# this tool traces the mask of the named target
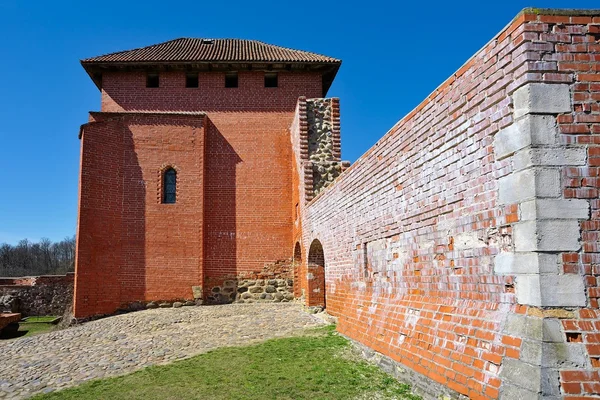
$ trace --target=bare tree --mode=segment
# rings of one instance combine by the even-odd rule
[[[39,243],[33,243],[26,239],[22,240],[15,246],[4,243],[0,245],[0,276],[21,276],[63,274],[69,272],[74,271],[75,247],[75,236],[67,237],[62,241],[54,243],[47,238],[42,238]]]

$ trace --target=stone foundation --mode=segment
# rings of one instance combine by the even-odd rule
[[[402,382],[411,385],[413,393],[417,394],[427,400],[440,400],[438,399],[448,400],[452,399],[459,400],[466,400],[469,398],[411,369],[387,356],[384,355],[344,335],[349,340],[353,347],[353,352],[363,358],[369,363],[375,365]]]
[[[293,266],[292,260],[279,260],[274,263],[268,264],[259,272],[250,272],[224,278],[208,279],[206,281],[208,292],[205,296],[207,304],[223,304],[235,302],[241,303],[264,302],[288,302],[294,299],[294,289]]]

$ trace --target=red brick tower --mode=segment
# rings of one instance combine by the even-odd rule
[[[263,270],[264,264],[292,257],[293,227],[292,181],[293,159],[290,129],[299,97],[324,97],[341,63],[337,59],[248,40],[182,38],[143,48],[85,59],[81,63],[102,93],[101,112],[92,112],[80,131],[81,147],[80,189],[74,313],[77,318],[110,313],[135,302],[184,300],[202,297],[216,302],[231,301],[237,291],[221,291],[222,287],[237,286],[235,279]]]

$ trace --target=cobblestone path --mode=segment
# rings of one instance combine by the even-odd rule
[[[151,365],[162,364],[206,352],[216,347],[242,345],[277,337],[289,336],[303,329],[322,325],[323,321],[302,311],[299,305],[275,303],[265,304],[255,303],[214,306],[190,307],[148,310],[116,316],[90,322],[68,329],[35,336],[0,342],[0,399],[20,399],[42,392],[48,392],[79,384],[87,380],[125,374]]]

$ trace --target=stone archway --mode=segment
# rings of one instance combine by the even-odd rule
[[[314,239],[310,246],[307,261],[307,274],[308,288],[306,296],[306,304],[309,306],[320,306],[324,308],[326,307],[325,276],[325,261],[323,249],[321,242],[317,239]]]

